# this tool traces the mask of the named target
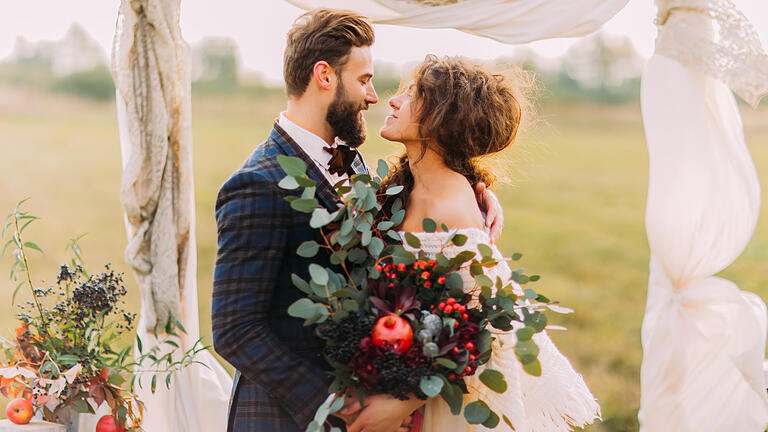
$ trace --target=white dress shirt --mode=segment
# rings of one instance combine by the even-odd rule
[[[278,124],[301,148],[313,161],[332,186],[341,180],[346,180],[348,177],[346,173],[340,176],[329,172],[328,165],[332,155],[325,151],[324,147],[329,146],[327,142],[315,134],[305,129],[288,119],[284,111],[279,114]],[[330,147],[334,147],[338,144],[336,142]]]

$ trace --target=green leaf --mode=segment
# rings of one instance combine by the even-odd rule
[[[292,281],[294,285],[295,286],[303,292],[307,294],[311,294],[312,292],[310,287],[308,283],[294,273],[291,276]]]
[[[346,299],[342,302],[342,306],[344,310],[351,311],[355,311],[359,310],[359,305],[356,300],[352,299]]]
[[[315,315],[318,311],[317,304],[311,300],[307,298],[301,298],[292,304],[287,310],[288,314],[294,317],[307,319]]]
[[[445,275],[445,286],[449,289],[463,289],[463,280],[461,275],[456,272],[452,272]]]
[[[383,241],[379,238],[377,237],[373,237],[369,245],[369,251],[374,258],[378,258],[383,250],[385,246]]]
[[[493,429],[494,428],[498,425],[500,420],[498,416],[495,412],[491,410],[489,415],[488,418],[481,424],[487,428]]]
[[[167,373],[165,381],[167,390],[168,389],[170,389],[171,384],[171,380],[172,376],[170,372],[168,373]]]
[[[153,393],[153,395],[156,391],[157,377],[157,375],[153,375],[152,377],[151,384],[151,393]]]
[[[331,264],[338,265],[339,265],[346,260],[348,254],[346,251],[340,250],[342,251],[337,251],[331,254],[330,259]]]
[[[484,274],[480,274],[475,276],[474,277],[475,281],[477,282],[479,286],[484,287],[491,287],[493,284],[492,280],[487,276]]]
[[[451,240],[455,246],[462,246],[466,243],[467,239],[468,239],[466,235],[460,234],[455,234],[452,238]]]
[[[493,253],[491,248],[487,245],[483,244],[478,244],[477,248],[481,255],[481,256],[486,257],[492,257]]]
[[[537,360],[533,361],[523,365],[523,369],[529,374],[533,376],[541,376],[541,365],[539,361]]]
[[[419,248],[421,247],[421,243],[419,239],[413,234],[409,232],[405,232],[405,238],[408,245],[414,248]]]
[[[518,253],[514,253],[511,257],[511,259],[516,261],[520,259],[522,256],[522,254]]]
[[[377,229],[381,231],[385,231],[393,227],[394,225],[394,223],[390,221],[382,221],[377,225]]]
[[[310,178],[301,176],[296,176],[298,177],[294,177],[298,184],[303,187],[308,188],[314,187],[316,186],[316,182]]]
[[[295,157],[291,157],[283,155],[278,155],[277,160],[282,169],[290,176],[304,175],[306,172],[306,164],[299,158]]]
[[[296,179],[292,176],[285,176],[277,185],[281,188],[289,190],[293,190],[299,187],[299,184]]]
[[[436,396],[441,392],[443,385],[443,381],[440,377],[436,376],[430,376],[421,378],[420,383],[420,388],[423,393],[428,397],[432,397]]]
[[[527,356],[535,358],[539,353],[539,347],[531,340],[526,341],[518,341],[515,347],[515,352],[517,356],[522,358]]]
[[[75,399],[71,404],[71,405],[78,413],[82,413],[85,414],[90,412],[91,408],[89,404],[83,399]]]
[[[452,384],[445,379],[441,377],[442,380],[444,380],[444,385],[440,395],[446,402],[449,406],[452,414],[455,415],[459,415],[461,412],[463,404],[463,393],[460,387],[457,385]]]
[[[367,229],[362,232],[361,238],[361,242],[362,246],[367,246],[370,242],[372,239],[373,235],[371,229]]]
[[[529,278],[529,279],[531,282],[535,282],[539,280],[540,280],[540,275],[531,275]]]
[[[393,185],[388,188],[385,193],[390,196],[399,194],[404,188],[403,186],[397,185]]]
[[[477,400],[466,405],[464,411],[464,415],[466,419],[469,424],[480,424],[486,421],[490,415],[491,410],[486,403],[480,400]]]
[[[461,252],[451,259],[451,262],[455,265],[460,265],[472,259],[476,255],[474,251],[466,250]]]
[[[433,219],[429,218],[424,218],[422,222],[422,226],[425,232],[431,233],[435,232],[437,228],[437,224]]]
[[[547,316],[539,312],[533,312],[533,313],[525,317],[524,321],[526,325],[534,328],[538,332],[543,331],[547,324]]]
[[[310,240],[302,243],[297,249],[297,254],[302,257],[309,258],[314,257],[317,253],[319,249],[318,243],[312,240]]]
[[[529,327],[523,327],[516,331],[516,336],[517,334],[518,341],[527,341],[531,340],[532,336],[534,335],[535,331],[533,328]]]
[[[24,284],[24,281],[20,282],[19,283],[14,290],[12,296],[12,303],[15,303],[15,299],[19,291]]]
[[[402,238],[400,237],[399,233],[391,229],[387,231],[387,236],[398,242],[402,242]]]
[[[390,219],[390,221],[394,223],[396,225],[400,225],[404,219],[405,215],[405,211],[406,210],[402,209],[393,214]]]
[[[312,213],[318,205],[318,201],[313,198],[300,198],[294,200],[290,202],[291,207],[296,210],[305,213]]]
[[[442,366],[448,369],[452,370],[456,368],[457,364],[453,361],[449,359],[440,357],[442,358],[436,358],[436,362]]]
[[[509,418],[502,414],[502,417],[504,421],[513,431],[515,430],[513,425]]]
[[[313,281],[320,285],[326,285],[328,282],[328,275],[324,267],[313,263],[309,267],[309,272]]]
[[[385,160],[379,159],[378,162],[376,171],[378,176],[382,179],[383,179],[388,175],[389,171],[389,167]]]
[[[310,226],[313,228],[318,228],[326,225],[332,221],[332,217],[328,211],[324,208],[315,208],[312,214],[310,221]]]
[[[355,248],[350,250],[348,256],[348,260],[356,264],[362,264],[368,258],[368,254],[363,249],[359,248]]]
[[[479,379],[489,388],[494,391],[498,393],[504,393],[507,388],[507,384],[504,376],[501,372],[491,369],[486,369],[479,375]]]

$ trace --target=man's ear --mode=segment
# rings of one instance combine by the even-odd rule
[[[335,84],[334,82],[336,79],[336,75],[332,67],[325,61],[319,61],[314,64],[313,70],[313,79],[321,89],[326,90],[331,90]]]

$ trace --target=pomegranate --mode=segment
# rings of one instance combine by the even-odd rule
[[[375,346],[382,347],[389,347],[396,353],[404,353],[411,346],[413,338],[413,332],[409,323],[403,318],[394,314],[390,314],[379,319],[375,325],[372,334],[372,339]]]

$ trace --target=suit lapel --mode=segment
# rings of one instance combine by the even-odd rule
[[[281,149],[285,155],[300,158],[307,166],[307,173],[308,177],[316,182],[315,198],[329,211],[335,211],[338,207],[338,203],[339,197],[323,173],[318,168],[314,162],[288,134],[276,122],[270,136]]]

